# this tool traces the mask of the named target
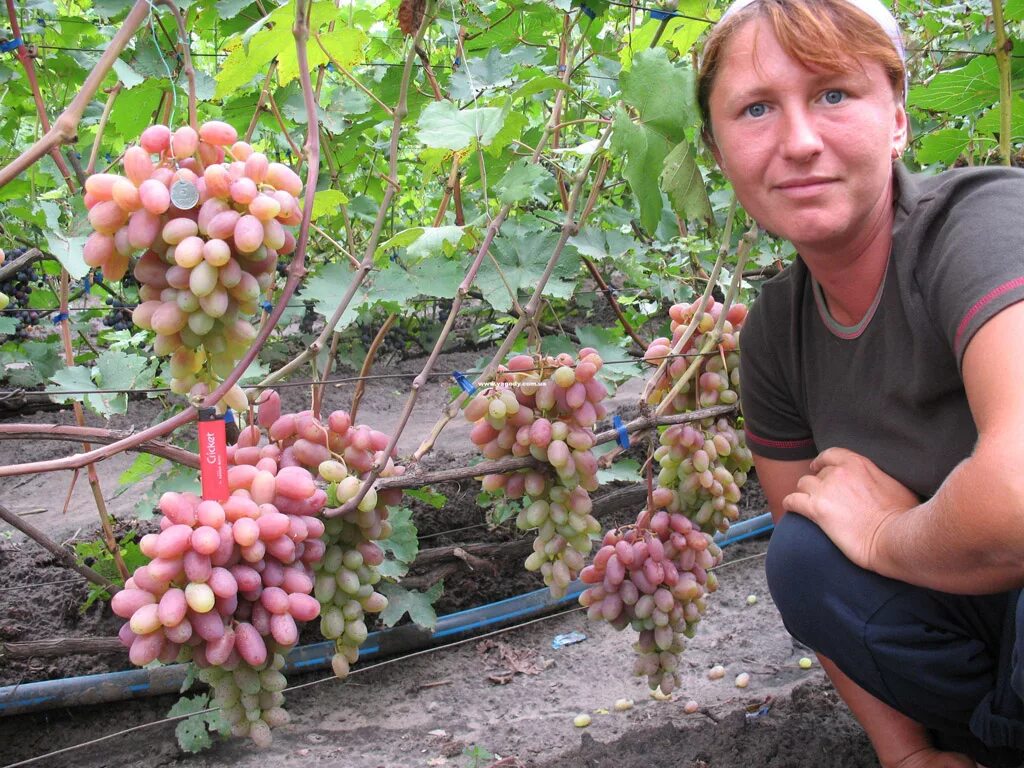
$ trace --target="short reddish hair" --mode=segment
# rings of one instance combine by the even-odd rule
[[[697,100],[704,122],[705,137],[710,138],[710,117],[709,102],[723,51],[727,43],[744,24],[754,18],[762,18],[769,22],[780,45],[788,55],[810,68],[831,72],[847,72],[859,58],[871,59],[882,65],[897,96],[901,99],[905,96],[906,71],[904,63],[888,35],[872,17],[846,0],[756,0],[716,25],[706,40],[697,80]]]

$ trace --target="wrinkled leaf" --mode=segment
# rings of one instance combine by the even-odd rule
[[[377,586],[378,590],[386,596],[389,602],[384,611],[380,614],[382,622],[389,627],[393,626],[407,613],[412,621],[419,626],[432,631],[436,627],[437,617],[433,605],[440,597],[443,592],[443,582],[439,582],[424,592],[413,590],[407,590],[395,584],[382,583]]]
[[[542,182],[550,178],[550,173],[538,164],[530,163],[525,157],[513,164],[495,188],[502,203],[512,204],[526,200],[537,200],[543,203],[547,201],[547,195],[543,194],[539,188]]]
[[[405,575],[419,551],[418,532],[412,520],[412,510],[405,507],[390,510],[388,518],[394,530],[389,538],[376,541],[385,553],[390,553],[393,557],[387,558],[378,568],[383,577],[397,579]]]
[[[453,103],[447,101],[431,102],[423,111],[417,123],[418,128],[417,136],[426,146],[454,150],[460,150],[468,147],[475,141],[484,146],[490,144],[504,123],[505,115],[504,110],[494,107],[473,108],[461,110]]]
[[[713,215],[707,189],[695,158],[693,150],[689,142],[683,141],[670,152],[664,163],[664,168],[659,180],[662,190],[667,194],[675,212],[687,221],[698,220],[706,223],[712,221]]]

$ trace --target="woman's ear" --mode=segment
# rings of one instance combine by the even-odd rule
[[[896,112],[893,126],[892,145],[892,155],[894,159],[901,157],[909,143],[909,122],[905,105],[902,100],[896,103]]]
[[[710,126],[704,126],[701,133],[702,140],[712,154],[722,173],[728,178],[729,175],[726,169],[721,152],[716,142]]]

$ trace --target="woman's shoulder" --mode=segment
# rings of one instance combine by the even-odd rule
[[[981,201],[986,199],[1002,197],[1009,192],[1014,196],[1005,202],[1024,207],[1024,173],[1024,169],[1004,166],[978,166],[954,168],[931,174],[911,171],[901,164],[896,164],[896,181],[898,189],[898,205],[906,214],[925,206],[932,209],[943,208],[966,199]]]

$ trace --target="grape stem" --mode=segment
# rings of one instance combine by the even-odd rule
[[[64,547],[50,538],[40,530],[4,506],[0,503],[0,519],[9,524],[33,540],[56,557],[66,567],[75,571],[90,581],[107,589],[112,594],[121,589],[116,584],[87,566],[79,565],[72,554]]]
[[[137,0],[99,60],[86,79],[81,90],[40,140],[0,170],[0,189],[44,156],[63,144],[73,142],[77,137],[78,125],[85,110],[122,51],[148,15],[150,9],[149,0]],[[13,7],[13,0],[7,0],[9,6]]]
[[[15,423],[11,424],[0,424],[0,440],[31,439],[37,440],[44,439],[73,442],[82,442],[86,441],[102,444],[109,444],[129,436],[131,432],[96,427],[29,423],[24,424]],[[152,440],[137,446],[135,450],[199,469],[198,455],[163,441]]]
[[[51,128],[37,79],[32,59],[28,54],[26,45],[23,41],[15,50],[15,54],[23,67],[32,92],[37,112],[43,131],[48,133]],[[56,145],[47,151],[53,159],[72,192],[76,191],[75,185],[68,168]],[[21,38],[21,31],[15,7],[14,0],[6,0],[12,36],[15,40]]]

